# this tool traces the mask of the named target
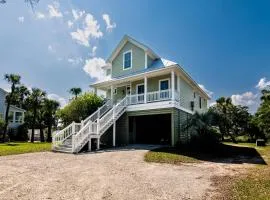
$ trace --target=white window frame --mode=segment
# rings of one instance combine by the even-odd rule
[[[159,82],[159,91],[161,91],[161,82],[164,81],[168,81],[168,88],[169,86],[168,90],[171,89],[170,79],[168,78],[164,79],[160,79]]]
[[[129,50],[123,53],[123,70],[128,70],[132,68],[132,59],[133,61],[132,57],[133,58],[132,54],[132,50]],[[125,54],[128,54],[126,53],[131,53],[131,63],[130,67],[126,68],[125,67]]]
[[[145,90],[145,88],[144,83],[139,83],[141,84],[136,84],[136,93],[138,96],[138,86],[142,86],[143,84],[144,88],[144,92]],[[143,92],[142,94],[144,94]]]

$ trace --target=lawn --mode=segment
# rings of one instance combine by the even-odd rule
[[[29,153],[36,152],[50,151],[51,149],[51,143],[42,143],[38,142],[34,143],[24,142],[10,142],[12,143],[8,143],[0,144],[0,156],[12,155],[17,154]]]
[[[249,143],[242,143],[238,144],[228,143],[223,144],[216,150],[211,153],[203,153],[196,151],[190,151],[174,148],[161,148],[150,151],[145,155],[145,161],[150,162],[176,164],[200,162],[204,161],[221,162],[230,164],[234,163],[241,164],[245,163],[256,164],[242,175],[235,177],[231,177],[227,176],[223,177],[218,177],[218,179],[213,179],[214,185],[218,185],[218,191],[221,192],[221,197],[217,198],[220,199],[245,200],[270,200],[270,146],[262,147],[256,147],[255,144]]]

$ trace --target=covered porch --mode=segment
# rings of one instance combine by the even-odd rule
[[[116,81],[109,86],[102,87],[101,89],[106,90],[106,98],[113,100],[114,104],[118,102],[126,96],[129,96],[129,105],[145,104],[157,102],[168,101],[180,101],[180,78],[173,70],[168,72],[160,74],[152,75],[154,74],[144,75],[135,79],[129,78],[120,81]],[[98,87],[94,89],[99,89]]]

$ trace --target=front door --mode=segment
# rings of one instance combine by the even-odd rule
[[[160,84],[159,82],[160,86],[159,86],[160,88],[160,99],[168,99],[169,97],[169,80],[167,79],[163,79],[165,80],[160,80]]]
[[[139,103],[143,103],[144,101],[144,85],[142,84],[138,85],[137,86],[137,93],[138,97],[137,100]]]

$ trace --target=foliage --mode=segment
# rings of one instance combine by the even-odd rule
[[[62,109],[57,112],[57,116],[61,119],[61,122],[65,125],[67,125],[73,122],[73,121],[78,122],[79,122],[84,119],[90,115],[100,107],[103,103],[103,99],[93,93],[85,93],[85,94],[78,96],[78,98],[77,99],[73,99],[69,104]]]
[[[6,97],[6,101],[7,107],[6,105],[5,122],[3,135],[2,139],[4,143],[8,127],[8,120],[10,106],[14,98],[14,94],[17,86],[18,84],[19,86],[21,77],[19,75],[13,74],[6,74],[5,73],[4,78],[7,82],[11,84],[11,91]]]
[[[258,109],[257,113],[255,114],[254,121],[253,121],[260,129],[265,135],[268,138],[270,138],[270,89],[268,88],[264,90],[262,90],[262,92],[261,103],[259,108]]]
[[[19,154],[29,153],[33,152],[37,152],[50,151],[51,149],[51,143],[36,143],[38,142],[33,143],[25,142],[19,142],[15,143],[8,143],[0,144],[0,156],[12,155]]]
[[[72,88],[69,90],[69,93],[75,96],[75,100],[78,96],[78,95],[82,93],[82,92],[81,88],[77,88],[76,87]]]
[[[224,141],[224,136],[228,136],[233,140],[231,141],[236,142],[235,137],[246,132],[247,132],[248,129],[251,116],[248,111],[248,108],[244,106],[238,105],[237,106],[232,104],[231,98],[228,98],[222,97],[218,99],[217,99],[216,103],[218,103],[216,105],[210,108],[210,112],[213,113],[214,119],[214,125],[216,125],[219,129],[221,135],[221,139]]]
[[[27,97],[26,102],[27,108],[29,113],[30,111],[31,113],[31,125],[32,131],[31,138],[31,142],[34,142],[34,130],[37,125],[37,120],[39,113],[40,115],[39,111],[42,107],[42,104],[45,98],[46,94],[47,93],[37,88],[32,88],[31,94]],[[44,142],[44,136],[42,132],[41,133],[40,137],[42,142],[43,140]]]
[[[9,139],[12,141],[28,141],[28,126],[27,128],[26,124],[23,124],[19,126],[15,129],[16,128],[9,129]]]

